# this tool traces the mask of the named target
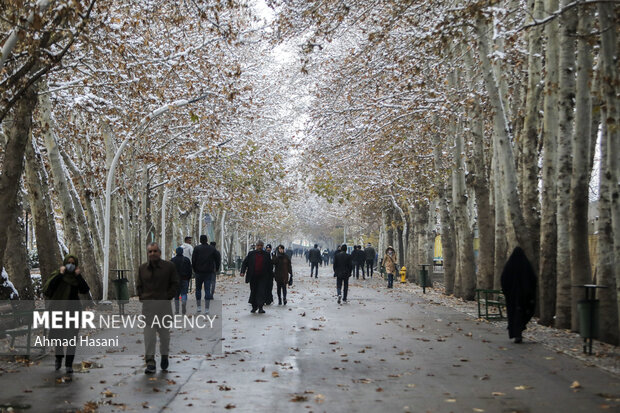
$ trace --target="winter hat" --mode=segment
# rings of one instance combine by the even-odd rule
[[[182,247],[177,247],[176,250],[176,254],[179,255],[183,255],[184,250],[183,249]]]

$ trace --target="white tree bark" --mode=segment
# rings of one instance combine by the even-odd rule
[[[575,127],[572,139],[572,171],[570,183],[569,233],[570,277],[571,285],[580,285],[592,283],[589,247],[588,205],[589,201],[589,172],[590,154],[591,150],[590,146],[592,119],[592,103],[590,85],[592,81],[592,55],[587,36],[592,29],[593,11],[588,7],[579,7],[578,36],[578,49],[576,94]],[[582,297],[581,292],[577,289],[573,289],[572,293],[571,314],[571,327],[574,331],[579,328],[578,322],[577,303]]]
[[[559,50],[559,25],[556,18],[545,25],[547,44],[545,58],[545,73],[543,131],[543,158],[540,245],[539,296],[539,323],[547,326],[552,325],[555,313],[556,291],[557,230],[556,213],[557,208],[555,179],[557,167],[558,100],[558,92],[559,74],[558,70]],[[558,0],[545,0],[545,9],[549,12],[557,10],[559,5]]]
[[[601,82],[603,97],[605,117],[604,121],[607,138],[607,167],[605,171],[605,181],[609,188],[611,204],[610,211],[612,226],[614,256],[617,260],[614,264],[618,310],[620,314],[620,268],[617,257],[620,257],[620,126],[620,105],[617,94],[617,87],[619,79],[617,64],[619,55],[617,33],[617,8],[614,4],[601,2],[597,4],[599,15],[600,26],[602,30],[601,37],[600,63],[601,71]]]
[[[528,237],[519,197],[516,167],[512,148],[510,128],[497,84],[489,57],[490,53],[489,45],[487,20],[480,14],[476,20],[476,32],[483,75],[493,114],[494,139],[493,143],[497,150],[501,184],[504,190],[505,204],[506,210],[510,218],[510,225],[509,229],[525,252],[527,257],[533,257],[533,243]]]
[[[570,179],[572,171],[572,142],[574,126],[575,66],[575,44],[577,24],[577,10],[571,9],[564,12],[561,16],[559,67],[559,126],[558,149],[558,174],[556,178],[557,192],[557,284],[555,328],[571,328],[571,310],[572,290],[570,273],[571,261],[569,246]],[[571,0],[561,0],[561,7],[566,6]]]
[[[77,256],[80,261],[82,258],[82,252],[75,210],[69,190],[65,170],[62,165],[61,157],[54,134],[56,128],[51,116],[51,102],[47,93],[43,93],[39,95],[39,121],[43,135],[50,167],[55,189],[61,206],[63,217],[63,225],[64,231],[63,238],[71,253]]]

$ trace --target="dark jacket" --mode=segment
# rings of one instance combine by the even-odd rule
[[[501,285],[506,301],[508,321],[509,338],[521,337],[521,332],[526,329],[526,325],[534,314],[536,303],[536,287],[537,279],[533,268],[526,256],[524,252],[520,247],[516,247],[506,263],[501,276]]]
[[[79,310],[81,307],[78,294],[87,294],[89,291],[89,287],[82,275],[66,271],[62,275],[59,270],[55,270],[52,274],[43,288],[43,293],[46,298],[52,300],[75,300],[76,302],[72,309]],[[63,261],[63,265],[66,266],[70,258],[73,258],[77,269],[78,265],[78,259],[74,255],[68,254]]]
[[[136,288],[140,301],[149,300],[169,300],[175,297],[178,292],[179,286],[179,278],[175,266],[171,261],[160,260],[152,264],[148,262],[141,265],[138,270],[138,276],[136,282]]]
[[[240,273],[245,273],[245,280],[248,284],[253,278],[262,279],[267,279],[273,276],[272,270],[273,266],[270,254],[263,250],[251,250],[248,254],[244,260],[241,268]],[[261,273],[255,275],[255,270],[256,256],[260,254],[264,258],[263,265]]]
[[[365,255],[365,259],[368,261],[373,261],[375,260],[376,252],[374,248],[372,247],[366,247],[364,250]]]
[[[216,248],[208,244],[200,244],[194,248],[191,261],[192,267],[195,273],[200,274],[211,274],[219,272],[221,263],[221,255],[216,249]]]
[[[192,265],[190,259],[186,257],[181,253],[181,255],[177,254],[176,256],[171,259],[171,262],[175,264],[176,270],[179,276],[180,280],[190,280],[192,276]]]
[[[347,278],[351,276],[352,268],[353,267],[352,262],[351,256],[342,250],[335,255],[333,263],[333,268],[335,275],[339,278]]]
[[[311,263],[317,263],[321,262],[323,258],[322,257],[321,251],[317,248],[313,248],[309,250],[308,254],[308,258]]]
[[[273,259],[273,263],[275,267],[274,273],[275,279],[278,284],[284,284],[288,283],[289,279],[289,273],[292,278],[292,266],[290,257],[286,254],[277,254]]]
[[[353,264],[356,264],[361,265],[365,262],[366,256],[366,254],[360,249],[356,249],[352,251],[351,256]]]

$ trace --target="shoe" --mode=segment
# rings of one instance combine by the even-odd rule
[[[341,302],[341,295],[338,295],[338,300],[337,301],[339,305]]]
[[[514,342],[517,343],[522,343],[522,337],[518,337],[514,339]]]
[[[257,310],[257,308],[253,307],[251,311],[251,313],[255,313]]]
[[[259,307],[258,313],[262,313],[261,314],[265,313],[265,310],[261,307],[260,309]]]
[[[161,358],[161,363],[160,363],[162,371],[163,370],[167,370],[169,366],[169,361],[168,356],[166,356],[162,355]]]
[[[286,305],[287,303],[286,297],[283,301],[283,304]]]
[[[199,313],[201,313],[202,309],[201,311],[201,307],[197,307],[197,308],[196,312]]]
[[[154,360],[150,360],[152,361],[147,362],[147,366],[145,370],[145,374],[154,374],[156,371],[156,366]]]
[[[278,299],[278,305],[282,305],[282,300],[280,299]]]
[[[55,370],[59,370],[62,366],[62,362],[63,356],[56,356],[55,363]]]
[[[66,366],[66,370],[65,368],[66,374],[72,374],[74,372],[72,366]]]
[[[315,276],[315,278],[318,278],[318,276]]]
[[[343,300],[344,303],[347,303],[347,299],[345,297]]]

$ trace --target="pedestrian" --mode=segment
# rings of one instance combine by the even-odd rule
[[[265,293],[265,305],[270,305],[274,302],[273,293],[273,283],[274,279],[273,274],[273,264],[271,271],[272,275],[265,284],[266,288]],[[269,254],[270,258],[270,262],[274,259],[275,254],[272,250],[271,244],[267,244],[265,247],[265,251]]]
[[[43,294],[49,302],[48,309],[52,311],[59,311],[80,312],[83,308],[78,294],[88,294],[90,289],[84,278],[78,265],[78,260],[76,256],[69,254],[65,256],[62,265],[59,269],[53,272],[43,287]],[[65,350],[65,346],[57,345],[55,348],[55,370],[59,370],[62,366],[63,356],[65,359],[65,370],[67,374],[73,373],[73,362],[75,357],[76,349],[76,345],[67,345]],[[63,342],[74,338],[77,343],[79,328],[72,328],[51,328],[49,332],[49,339],[59,339]]]
[[[197,314],[202,311],[201,307],[202,289],[204,284],[205,298],[205,314],[208,314],[210,302],[213,298],[213,294],[215,286],[215,277],[220,268],[221,262],[221,257],[218,251],[213,246],[208,244],[208,240],[206,235],[200,235],[200,245],[195,247],[192,256],[192,267],[195,274],[196,284],[196,289],[195,294],[197,305]]]
[[[393,288],[393,281],[394,277],[397,272],[397,259],[394,248],[392,246],[388,246],[385,252],[385,255],[383,259],[383,264],[385,268],[388,278],[388,288]]]
[[[366,275],[368,275],[371,279],[373,275],[374,264],[375,262],[375,257],[376,253],[374,248],[373,248],[371,243],[369,242],[364,250],[365,255],[366,271]]]
[[[179,280],[175,264],[169,261],[162,260],[160,247],[155,241],[147,245],[147,262],[139,266],[136,288],[139,299],[142,303],[142,313],[145,318],[144,336],[146,369],[144,374],[153,374],[156,370],[155,356],[157,336],[159,337],[161,360],[160,365],[162,370],[167,370],[169,365],[169,354],[170,332],[169,328],[164,327],[165,323],[161,323],[165,316],[172,317],[172,309],[170,301],[179,292]]]
[[[175,304],[175,314],[179,314],[179,295],[182,301],[181,310],[183,315],[186,314],[186,309],[188,289],[192,274],[192,268],[191,261],[184,254],[184,248],[181,246],[176,249],[176,256],[171,259],[171,260],[175,265],[177,273],[179,277],[179,292],[174,296]]]
[[[311,273],[310,277],[312,278],[314,272],[315,278],[318,278],[318,271],[319,265],[322,261],[321,251],[318,248],[318,244],[314,244],[314,248],[310,249],[308,253],[308,257],[311,267]],[[317,269],[316,270],[315,274],[314,271],[315,269]]]
[[[507,313],[508,317],[508,330],[510,339],[514,338],[515,343],[522,343],[522,331],[526,329],[527,324],[534,314],[536,303],[536,285],[537,281],[535,272],[524,251],[521,247],[516,247],[512,253],[504,267],[501,277],[501,287],[506,300]]]
[[[221,267],[221,253],[217,250],[215,241],[211,241],[210,244],[216,251],[219,257],[219,261],[220,263],[217,267],[216,271],[214,274],[214,276],[210,277],[210,296],[212,300],[214,295],[216,284],[216,279]],[[208,309],[208,306],[205,307]]]
[[[192,241],[192,237],[187,235],[184,239],[184,243],[180,246],[183,248],[183,255],[189,259],[191,264],[191,260],[193,252],[193,246],[191,245]]]
[[[273,263],[275,268],[274,274],[277,286],[278,305],[287,304],[287,284],[290,286],[293,282],[293,276],[291,259],[286,253],[283,245],[279,245],[277,248],[276,255],[273,259]]]
[[[324,249],[322,253],[323,263],[323,265],[328,266],[329,264],[329,253],[328,249]]]
[[[365,260],[366,255],[362,249],[361,250],[361,245],[355,245],[351,255],[352,260],[354,268],[354,275],[358,280],[359,278],[360,269],[364,280],[365,278],[364,268]]]
[[[348,280],[352,273],[352,261],[351,257],[347,252],[347,247],[345,243],[341,245],[340,252],[336,253],[333,263],[334,276],[337,278],[337,287],[338,305],[341,301],[347,302],[348,288]]]
[[[263,250],[264,245],[263,241],[256,241],[255,249],[250,251],[244,260],[241,267],[240,276],[245,276],[245,282],[250,284],[250,297],[248,301],[252,306],[251,313],[255,313],[258,309],[258,313],[265,313],[264,309],[266,285],[270,278],[273,277],[272,272],[272,263],[271,258],[267,252]]]

